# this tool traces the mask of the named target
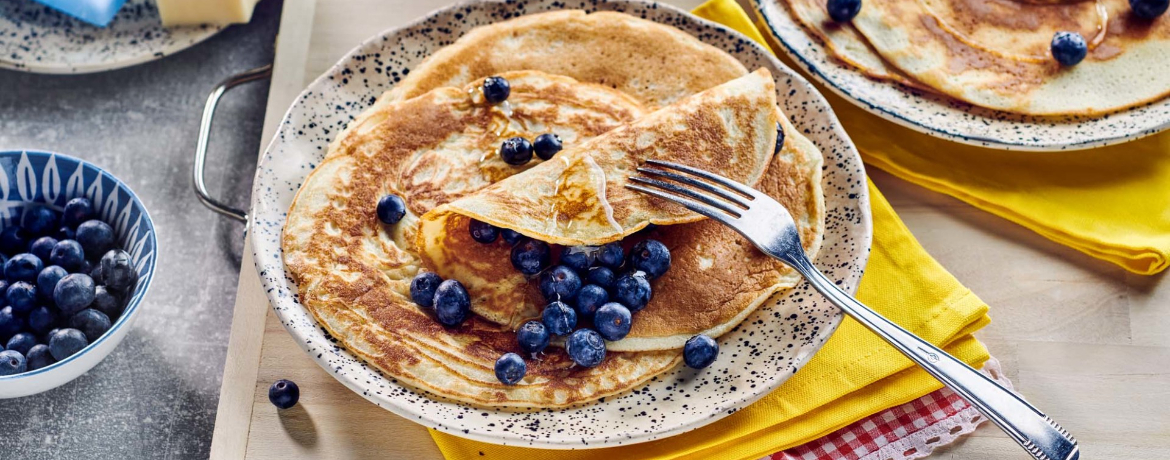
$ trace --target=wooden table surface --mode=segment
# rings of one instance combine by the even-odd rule
[[[1085,459],[1170,459],[1170,283],[1161,276],[1139,276],[1047,240],[1023,228],[948,197],[919,188],[871,168],[870,175],[917,238],[932,255],[991,306],[992,324],[977,334],[1000,361],[1020,392],[1079,438]],[[302,458],[337,458],[429,459],[441,456],[424,428],[373,405],[341,385],[303,353],[270,312],[249,253],[245,253],[211,457],[287,460]],[[281,115],[299,91],[360,41],[384,29],[404,24],[448,2],[429,0],[286,0],[264,135],[270,138]],[[986,424],[971,435],[937,451],[932,458],[975,459],[1028,459],[1027,455],[995,427]],[[300,405],[280,413],[266,400],[267,386],[280,377],[297,381],[302,390]],[[698,1],[671,2],[690,8]]]

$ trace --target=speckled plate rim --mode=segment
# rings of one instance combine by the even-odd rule
[[[272,307],[286,329],[317,364],[345,386],[369,401],[404,418],[448,434],[488,443],[552,449],[589,449],[635,444],[673,436],[700,428],[723,418],[767,395],[793,375],[782,368],[770,385],[760,388],[706,416],[650,433],[609,438],[603,437],[556,440],[540,440],[518,436],[511,432],[487,434],[453,426],[447,420],[425,416],[410,406],[396,405],[374,394],[354,376],[340,375],[321,350],[352,356],[341,345],[309,336],[294,327],[285,317],[285,308],[295,308],[312,318],[295,299],[295,295],[281,296],[273,280],[287,281],[295,293],[295,286],[284,272],[279,243],[271,250],[253,235],[252,246],[255,265]],[[851,271],[841,282],[846,291],[855,292],[868,261],[872,239],[872,222],[864,166],[856,148],[841,126],[828,102],[807,80],[781,62],[766,49],[740,33],[717,23],[700,18],[672,5],[643,0],[617,0],[609,3],[636,5],[667,10],[699,25],[719,30],[738,39],[744,47],[751,48],[785,75],[774,75],[775,80],[788,79],[795,86],[805,86],[817,107],[808,110],[822,113],[832,122],[828,130],[840,140],[833,147],[843,149],[844,161],[856,165],[857,171],[849,171],[849,180],[858,184],[850,197],[856,205],[856,224],[843,224],[854,228],[846,235],[861,249],[852,261]],[[260,201],[262,191],[275,185],[261,180],[266,164],[277,161],[273,154],[292,125],[294,110],[316,89],[360,54],[364,48],[398,32],[425,24],[431,18],[474,5],[486,3],[500,3],[506,0],[471,0],[457,3],[434,11],[401,27],[391,28],[363,41],[317,78],[295,99],[262,157],[254,180],[250,219],[257,219],[265,206]],[[824,344],[841,323],[844,314],[835,310],[828,325],[815,334],[815,344],[803,346],[791,359],[792,371],[803,367]],[[799,292],[805,297],[818,295],[805,282],[798,287],[777,294],[784,298]],[[371,370],[394,385],[409,389],[356,357],[363,368]],[[281,209],[279,226],[282,232],[288,209]],[[274,256],[277,263],[271,266],[265,263],[267,256]],[[845,169],[829,164],[828,153],[825,169]],[[473,407],[475,412],[496,412],[491,409]],[[431,399],[438,404],[465,405]],[[773,296],[766,304],[772,304],[778,296]],[[259,222],[251,221],[248,227],[253,228]],[[545,409],[537,412],[563,412]],[[423,397],[431,398],[424,392],[417,392]],[[769,307],[761,307],[754,316]],[[319,348],[305,348],[315,343]],[[804,300],[800,305],[816,301]],[[528,10],[524,14],[541,12]],[[602,399],[616,399],[619,395]],[[594,3],[608,3],[603,0]]]
[[[1097,137],[1069,142],[1035,142],[1029,143],[1011,142],[1001,138],[969,134],[938,126],[905,114],[902,110],[913,110],[912,108],[886,107],[860,94],[855,94],[829,75],[831,71],[816,64],[813,59],[806,56],[777,29],[776,19],[766,12],[764,3],[772,3],[786,15],[791,14],[787,7],[781,4],[782,0],[751,0],[754,11],[767,27],[768,34],[783,46],[782,50],[792,59],[798,62],[819,82],[838,95],[863,109],[884,119],[925,134],[964,144],[993,149],[1038,152],[1058,152],[1082,150],[1138,140],[1170,129],[1170,117],[1155,126],[1124,132],[1118,135]],[[834,72],[850,72],[877,85],[887,85],[896,86],[911,95],[917,95],[913,90],[897,83],[877,81],[844,64],[831,64]],[[817,48],[821,54],[832,57],[819,38],[811,36],[794,18],[786,17],[790,22],[804,34],[809,46]],[[1155,105],[1168,103],[1169,97],[1098,117],[1089,121],[1103,121],[1118,114]]]

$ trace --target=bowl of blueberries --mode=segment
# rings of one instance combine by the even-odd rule
[[[64,384],[86,372],[107,356],[128,333],[153,275],[157,248],[153,223],[139,199],[126,184],[92,164],[61,154],[32,151],[0,151],[0,302],[0,398],[12,398],[36,394]]]

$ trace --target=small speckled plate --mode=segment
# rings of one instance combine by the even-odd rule
[[[850,292],[855,290],[867,261],[871,238],[871,224],[864,169],[857,152],[824,99],[808,82],[743,35],[670,6],[638,1],[510,1],[469,2],[440,10],[406,27],[387,31],[364,42],[313,83],[295,100],[261,161],[255,178],[250,216],[256,267],[276,315],[304,350],[335,378],[373,403],[430,428],[490,443],[560,449],[582,449],[639,443],[684,433],[728,416],[770,392],[793,375],[819,349],[841,321],[842,314],[805,284],[775,296],[734,330],[720,338],[720,357],[710,368],[695,370],[680,366],[627,393],[568,409],[513,411],[484,409],[432,399],[430,395],[404,386],[355,357],[328,335],[298,301],[296,285],[285,274],[280,245],[288,207],[307,174],[322,160],[330,140],[351,120],[424,58],[475,27],[515,17],[517,11],[531,13],[566,8],[619,11],[674,26],[732,54],[750,69],[766,67],[775,75],[781,107],[799,130],[825,154],[824,184],[828,230],[816,263]]]
[[[107,27],[99,28],[31,0],[2,0],[0,4],[0,67],[36,73],[69,74],[89,73],[115,69],[152,61],[188,48],[205,40],[224,28],[211,25],[163,28],[155,0],[128,0]]]
[[[930,135],[977,146],[1006,150],[1055,151],[1086,149],[1138,139],[1170,128],[1170,98],[1097,117],[1074,116],[1040,117],[1015,114],[977,107],[946,96],[916,90],[897,83],[873,79],[835,58],[820,40],[812,36],[794,19],[785,0],[751,0],[758,14],[763,18],[768,30],[792,59],[802,64],[811,75],[839,95],[870,112],[907,127]]]

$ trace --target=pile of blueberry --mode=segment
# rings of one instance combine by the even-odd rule
[[[538,135],[532,142],[523,137],[513,137],[505,140],[500,147],[499,154],[504,161],[511,165],[523,165],[531,161],[534,154],[543,160],[550,159],[563,148],[560,137],[552,133]],[[485,99],[488,103],[495,104],[503,103],[510,96],[510,83],[504,78],[497,76],[493,76],[485,79],[482,85],[482,91]]]
[[[12,375],[45,367],[76,353],[103,335],[121,314],[138,279],[128,253],[115,247],[116,239],[112,227],[97,218],[89,198],[70,199],[61,213],[40,205],[26,207],[18,224],[0,230],[0,260],[3,264],[3,277],[0,281],[0,339],[5,348],[0,353],[0,375]]]

